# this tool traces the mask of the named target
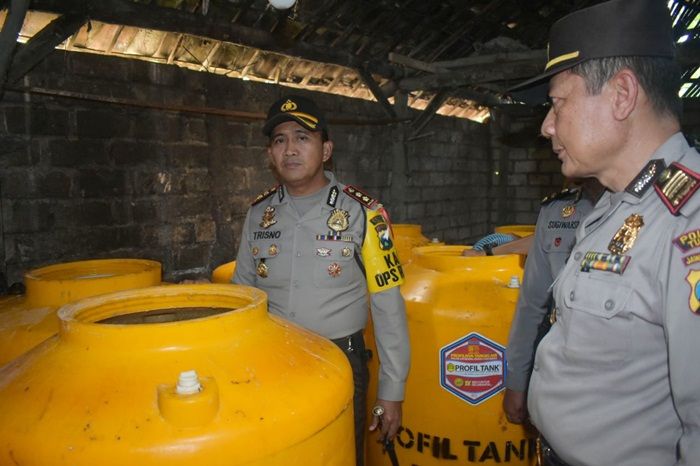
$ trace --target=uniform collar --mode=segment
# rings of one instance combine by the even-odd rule
[[[619,193],[611,193],[613,201],[619,200],[632,204],[639,204],[649,193],[654,191],[653,186],[654,182],[662,170],[673,162],[682,158],[683,154],[690,148],[682,133],[677,132],[664,142],[651,156],[648,162],[625,190]],[[634,184],[642,184],[641,195],[634,193]]]
[[[330,210],[334,209],[342,189],[339,185],[333,173],[328,170],[324,171],[325,176],[329,181],[329,183],[321,189],[324,191],[323,202],[321,205],[322,210]],[[274,206],[277,205],[287,204],[291,198],[284,185],[280,185],[270,201],[270,205]],[[335,195],[331,194],[335,191]]]

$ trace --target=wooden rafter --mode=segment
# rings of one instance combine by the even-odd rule
[[[81,15],[64,15],[54,20],[33,36],[15,56],[7,79],[10,84],[18,80],[48,55],[54,51],[56,47],[76,32],[86,22],[86,17]]]

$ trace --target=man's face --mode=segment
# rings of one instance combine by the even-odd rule
[[[287,121],[276,126],[271,133],[268,149],[268,154],[270,161],[283,184],[292,190],[292,194],[305,194],[307,190],[313,190],[326,184],[323,172],[323,163],[330,158],[333,144],[329,141],[323,142],[321,131],[314,132],[306,129],[295,121]]]
[[[567,177],[587,177],[599,175],[609,164],[614,149],[615,137],[615,123],[611,112],[612,96],[610,86],[606,83],[600,93],[596,95],[588,94],[584,78],[569,71],[564,71],[551,78],[549,94],[552,105],[541,126],[542,135],[551,140],[553,150],[562,163],[562,174]]]

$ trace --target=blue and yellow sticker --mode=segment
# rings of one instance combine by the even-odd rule
[[[370,293],[377,293],[404,284],[404,273],[398,258],[391,235],[389,224],[382,214],[378,211],[368,210],[365,239],[362,248],[362,257],[365,268],[368,287]]]

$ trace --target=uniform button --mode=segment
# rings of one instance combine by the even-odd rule
[[[299,257],[301,257],[301,252],[297,252],[296,256]]]
[[[607,300],[606,300],[604,305],[606,310],[610,311],[611,310],[613,309],[615,304],[614,301],[615,300],[609,299]]]
[[[301,224],[296,224],[296,228],[298,229],[301,228]]]
[[[294,318],[296,314],[294,313],[296,312],[292,312],[288,315],[292,318]]]
[[[299,286],[299,282],[297,280],[293,280],[292,283],[293,287],[298,288]]]
[[[534,371],[538,371],[539,370],[539,366],[536,364],[534,364],[533,369]]]
[[[572,302],[575,298],[575,292],[572,290],[570,293],[570,299]]]
[[[576,252],[574,255],[574,259],[575,261],[579,261],[581,259],[582,253],[580,252]]]

